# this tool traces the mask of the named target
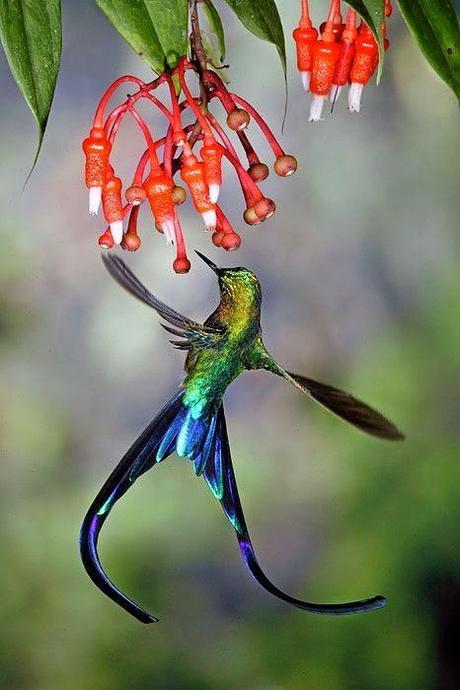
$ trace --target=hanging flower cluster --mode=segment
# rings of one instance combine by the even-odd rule
[[[331,0],[327,20],[321,24],[319,31],[314,27],[310,17],[308,0],[301,0],[301,18],[298,26],[293,33],[297,51],[297,66],[300,71],[304,88],[312,94],[309,121],[320,121],[325,101],[329,98],[333,109],[343,87],[349,83],[348,104],[350,111],[359,112],[363,88],[373,75],[378,65],[379,59],[378,45],[372,32],[363,20],[357,26],[357,14],[352,8],[348,9],[344,24],[342,16],[340,0]],[[385,17],[389,17],[392,12],[390,0],[385,0]],[[389,42],[386,36],[386,21],[382,27],[385,50],[389,48]]]
[[[156,228],[177,251],[173,266],[176,273],[187,273],[190,268],[182,230],[176,207],[184,202],[188,193],[196,211],[201,215],[205,228],[211,232],[213,244],[229,251],[239,248],[241,241],[218,202],[222,179],[222,164],[225,159],[234,169],[239,180],[245,201],[244,219],[249,226],[261,223],[273,215],[276,208],[275,203],[264,195],[258,184],[269,176],[268,166],[260,160],[244,131],[252,119],[256,122],[272,150],[275,158],[274,169],[279,176],[286,177],[295,172],[297,165],[295,157],[286,154],[263,119],[253,107],[238,95],[229,92],[215,71],[205,70],[199,73],[200,97],[193,96],[186,79],[188,73],[199,74],[194,64],[183,57],[177,68],[148,83],[130,75],[120,77],[106,91],[97,108],[90,133],[83,143],[83,150],[86,156],[85,181],[89,191],[89,213],[96,216],[102,201],[103,213],[108,226],[99,239],[101,247],[110,248],[116,244],[129,251],[136,251],[141,245],[138,228],[140,206],[148,201]],[[123,193],[123,184],[111,165],[111,154],[123,119],[129,115],[136,122],[145,140],[146,147],[139,160],[132,180]],[[245,153],[247,165],[243,164],[226,131],[206,106],[216,98],[227,112],[226,125],[237,135]],[[151,125],[139,113],[137,105],[141,100],[150,102],[163,119],[162,136],[153,133]],[[108,104],[118,88],[127,82],[133,82],[138,89],[107,114]],[[155,93],[162,84],[166,89],[167,106]],[[178,175],[186,187],[175,183]]]

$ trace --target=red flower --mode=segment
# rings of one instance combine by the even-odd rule
[[[105,218],[109,226],[99,238],[99,244],[108,250],[118,243],[125,251],[136,251],[141,245],[138,229],[140,208],[147,199],[156,227],[177,250],[173,268],[178,273],[185,273],[191,268],[176,207],[186,200],[185,188],[175,185],[174,178],[179,173],[188,191],[195,210],[202,216],[206,229],[212,232],[212,243],[230,251],[238,248],[242,241],[217,203],[222,185],[222,163],[225,159],[234,169],[239,180],[245,202],[244,219],[250,226],[261,223],[275,213],[275,203],[263,194],[258,185],[268,176],[268,167],[261,162],[244,131],[253,119],[259,127],[275,156],[274,169],[279,176],[286,177],[295,172],[297,163],[294,157],[286,154],[263,119],[253,107],[238,95],[229,92],[216,72],[204,71],[200,76],[200,94],[206,93],[206,105],[217,98],[227,113],[227,125],[239,139],[247,157],[247,168],[242,162],[224,128],[201,101],[201,97],[192,96],[185,74],[196,71],[195,66],[183,58],[176,69],[148,83],[129,75],[121,77],[110,86],[98,105],[89,137],[82,143],[86,158],[85,180],[90,192],[90,213],[97,214],[101,199]],[[122,201],[122,180],[116,176],[109,160],[123,119],[128,115],[134,118],[147,146],[138,161],[133,178],[125,190],[126,205]],[[146,101],[153,105],[164,123],[164,135],[157,138],[152,134],[152,125],[137,111],[136,103]],[[138,89],[106,115],[108,103],[119,87],[127,82],[133,82]],[[155,92],[162,85],[167,87],[168,106],[158,98]],[[177,77],[184,97],[179,101],[174,82]],[[125,230],[123,226],[127,215],[129,219]],[[193,151],[199,142],[199,151]]]

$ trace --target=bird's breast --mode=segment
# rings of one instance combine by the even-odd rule
[[[228,345],[219,350],[209,349],[199,352],[192,368],[188,373],[184,383],[185,391],[183,403],[191,409],[193,417],[197,418],[214,413],[220,404],[227,387],[244,369],[239,352],[234,348]]]

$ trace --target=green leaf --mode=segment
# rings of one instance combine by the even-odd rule
[[[372,31],[378,44],[379,50],[379,61],[377,73],[377,84],[380,80],[383,69],[384,55],[384,49],[382,29],[385,17],[384,11],[385,9],[385,0],[347,0],[348,4],[361,16]]]
[[[274,0],[225,0],[235,13],[246,28],[256,36],[273,44],[277,47],[285,77],[286,77],[286,55],[284,35],[280,17]]]
[[[225,37],[223,24],[219,14],[210,0],[206,0],[202,5],[204,10],[210,30],[213,32],[217,39],[220,52],[220,60],[223,61],[225,57],[225,53],[226,49],[225,44]]]
[[[39,131],[38,145],[33,168],[39,154],[51,107],[59,70],[62,44],[60,0],[35,0],[27,2],[19,0],[0,0],[0,38],[12,73],[37,122]]]
[[[460,32],[458,20],[453,6],[450,0],[398,0],[399,6],[405,20],[426,59],[436,72],[460,99]]]
[[[180,57],[187,54],[188,42],[188,0],[96,0],[98,5],[118,32],[127,42],[144,60],[156,72],[161,73],[166,69],[175,67]]]

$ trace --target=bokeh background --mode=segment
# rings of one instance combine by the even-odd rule
[[[214,249],[189,209],[183,221],[189,243],[225,265],[243,264],[257,271],[263,284],[265,341],[277,358],[292,370],[344,387],[385,411],[408,434],[405,444],[393,445],[369,439],[324,413],[286,384],[263,373],[246,374],[228,392],[227,413],[236,470],[245,512],[264,569],[285,590],[311,600],[340,601],[384,592],[390,603],[384,611],[348,618],[320,618],[283,605],[259,589],[244,570],[232,532],[218,506],[186,461],[174,457],[144,477],[115,509],[100,540],[104,564],[118,584],[161,618],[159,626],[141,626],[99,593],[86,576],[78,558],[77,535],[84,512],[113,466],[180,381],[183,355],[171,349],[156,317],[121,291],[103,271],[96,240],[102,226],[86,216],[87,194],[81,183],[81,140],[88,130],[94,107],[106,84],[121,73],[149,74],[90,1],[63,2],[64,44],[62,69],[41,159],[25,191],[21,190],[35,150],[34,122],[0,56],[1,124],[0,382],[1,433],[0,530],[3,582],[0,603],[0,687],[5,690],[236,690],[455,690],[460,684],[457,648],[460,615],[459,328],[460,291],[458,109],[454,99],[421,58],[396,11],[391,21],[391,45],[381,86],[366,88],[361,115],[349,114],[342,99],[333,115],[317,125],[307,124],[307,102],[293,68],[293,51],[290,39],[289,110],[282,143],[299,158],[300,173],[288,181],[270,177],[265,186],[280,209],[273,220],[257,228],[242,227],[238,187],[228,173],[222,198],[244,238],[238,255]],[[143,252],[126,258],[152,290],[166,301],[195,318],[203,318],[216,306],[215,278],[197,259],[189,276],[176,277],[170,268],[171,252],[144,219]],[[255,103],[278,132],[282,120],[283,84],[275,49],[248,35],[225,9],[232,87]],[[121,169],[140,144],[135,130],[127,125],[118,160]],[[287,34],[297,21],[298,2],[279,2]],[[325,4],[314,2],[315,19],[322,19]]]

